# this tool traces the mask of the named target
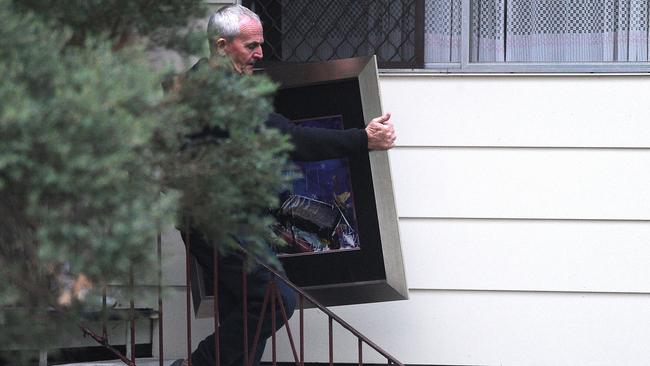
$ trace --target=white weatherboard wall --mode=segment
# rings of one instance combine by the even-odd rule
[[[643,75],[609,76],[433,75],[381,75],[381,87],[384,110],[392,112],[398,135],[398,146],[390,154],[411,299],[407,301],[332,308],[338,314],[406,364],[487,365],[644,365],[650,364],[650,92],[650,77]],[[328,362],[326,319],[308,310],[307,361]],[[356,362],[356,341],[337,329],[335,361]],[[384,362],[366,349],[365,361]],[[281,346],[280,358],[288,360],[287,345]]]

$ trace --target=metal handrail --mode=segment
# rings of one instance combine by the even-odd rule
[[[328,317],[329,359],[329,364],[333,365],[334,343],[333,322],[337,323],[357,338],[358,348],[358,359],[359,365],[363,365],[363,343],[367,345],[384,358],[389,365],[404,365],[402,363],[326,307],[302,289],[293,283],[284,275],[267,264],[260,261],[255,258],[256,262],[272,275],[266,290],[259,320],[253,340],[253,346],[258,344],[265,313],[270,302],[271,308],[272,338],[272,364],[276,365],[276,308],[279,307],[296,365],[304,366],[305,355],[304,340],[304,312],[306,300]],[[111,346],[105,331],[102,336],[96,334],[84,326],[80,326],[84,334],[89,336],[116,355],[125,365],[136,366],[135,351],[135,321],[134,300],[130,298],[130,345],[131,355],[130,359]],[[281,294],[277,286],[276,280],[282,281],[298,295],[299,319],[299,349],[296,348]],[[215,339],[215,365],[220,366],[219,312],[218,283],[218,252],[215,246],[213,252],[213,260],[215,264],[213,270],[214,319]],[[161,234],[157,238],[157,249],[159,269],[158,276],[159,365],[163,366],[164,357],[163,348],[162,268]],[[188,364],[191,366],[191,318],[192,320],[190,297],[191,286],[190,281],[190,244],[189,235],[185,235],[186,251],[186,280],[187,294],[186,303],[188,358]],[[248,341],[247,274],[245,266],[242,266],[242,274],[244,350],[244,365],[250,365],[250,361],[253,357],[255,349],[249,349]],[[103,311],[106,311],[106,294],[104,290]],[[104,330],[106,320],[102,319],[102,326]],[[129,285],[133,286],[132,278]],[[242,249],[243,254],[247,253]]]
[[[372,348],[382,356],[386,358],[389,364],[401,365],[403,366],[403,364],[368,338],[326,307],[319,302],[276,270],[265,264],[258,261],[265,269],[272,273],[299,294],[299,298],[307,300],[317,308],[328,316],[329,322],[330,352],[331,354],[333,341],[332,322],[334,321],[354,335],[362,346],[363,342]],[[300,311],[302,316],[304,309],[304,301],[300,301]],[[330,363],[332,363],[331,356],[330,354]]]

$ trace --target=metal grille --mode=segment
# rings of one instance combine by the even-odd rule
[[[263,21],[265,32],[265,62],[304,62],[328,60],[376,54],[381,68],[422,68],[424,60],[424,0],[402,0],[398,1],[380,0],[373,1],[367,0],[249,0],[242,3],[256,12]]]

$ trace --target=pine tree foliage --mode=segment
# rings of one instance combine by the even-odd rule
[[[133,267],[139,268],[137,282],[156,273],[155,237],[164,225],[182,226],[188,220],[223,252],[234,248],[234,237],[251,242],[253,251],[262,247],[268,221],[263,210],[276,204],[276,194],[285,184],[287,139],[262,124],[271,109],[270,99],[275,87],[266,78],[242,77],[224,69],[205,68],[184,77],[179,87],[165,95],[160,87],[162,76],[148,64],[142,37],[124,43],[124,34],[132,34],[134,29],[143,37],[163,27],[179,27],[203,10],[203,0],[165,1],[22,1],[0,0],[0,125],[0,345],[33,343],[33,347],[45,347],[64,326],[77,323],[97,296],[70,303],[61,301],[61,275],[85,275],[94,286],[90,293],[97,294],[105,283],[126,282]]]
[[[71,44],[82,45],[88,37],[104,35],[115,41],[118,45],[134,33],[146,35],[161,29],[179,29],[187,24],[188,19],[205,15],[205,2],[194,0],[52,0],[48,1],[36,0],[22,0],[13,2],[18,10],[29,10],[34,14],[57,26],[65,26],[73,32],[68,40]]]
[[[238,247],[238,242],[245,241],[248,249],[255,253],[264,253],[265,240],[270,239],[265,235],[271,219],[266,213],[268,208],[277,206],[277,193],[286,188],[289,176],[282,173],[288,171],[286,154],[290,146],[285,138],[277,130],[265,128],[263,122],[272,110],[271,100],[267,97],[274,92],[275,86],[265,78],[238,75],[227,68],[218,73],[206,63],[204,67],[183,76],[178,92],[172,97],[188,110],[181,118],[173,117],[169,119],[176,120],[183,119],[183,125],[191,132],[183,135],[194,137],[186,139],[177,158],[167,160],[174,165],[163,169],[169,174],[166,178],[168,185],[183,193],[179,204],[183,215],[179,220],[184,225],[192,225],[205,235],[208,240],[219,243],[223,249],[234,249]],[[276,257],[268,258],[272,264]]]

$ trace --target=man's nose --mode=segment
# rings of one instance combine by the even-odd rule
[[[257,59],[262,59],[263,57],[263,51],[261,46],[258,46],[255,51],[253,55],[254,58]]]

